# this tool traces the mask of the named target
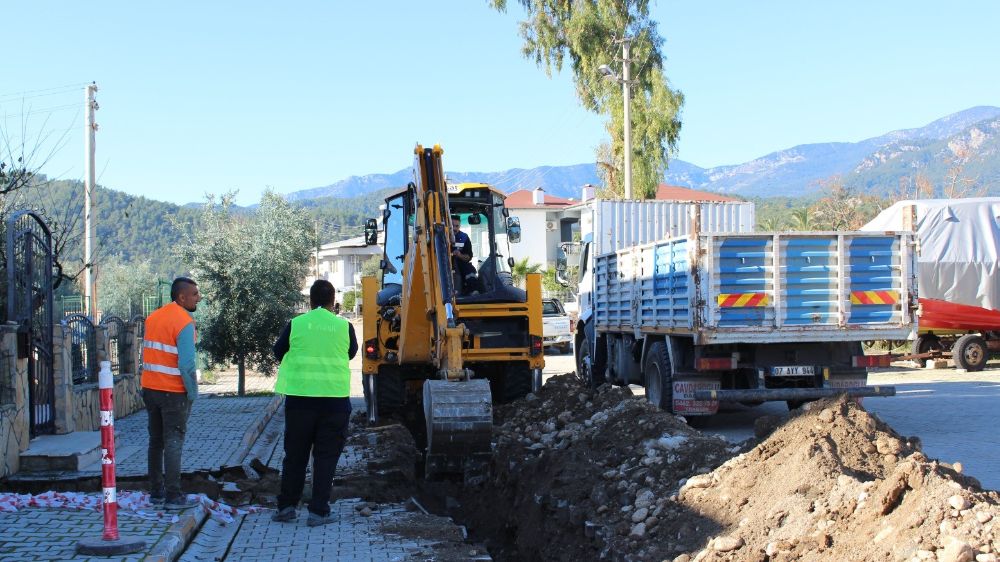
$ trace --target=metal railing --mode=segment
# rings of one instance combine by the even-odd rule
[[[112,371],[116,376],[122,374],[121,369],[121,361],[126,355],[128,347],[125,321],[119,317],[115,316],[104,316],[100,322],[100,326],[107,328],[108,350],[109,359]]]
[[[96,336],[96,329],[90,318],[81,314],[72,314],[62,319],[62,324],[69,329],[71,338],[71,350],[70,354],[74,384],[83,384],[97,381],[98,371],[98,354]]]

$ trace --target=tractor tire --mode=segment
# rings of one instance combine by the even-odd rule
[[[672,396],[672,369],[665,342],[659,341],[651,345],[644,360],[643,369],[647,400],[663,411],[672,412],[673,401]]]
[[[980,371],[984,369],[989,358],[989,351],[985,340],[981,336],[974,334],[966,334],[957,340],[952,349],[953,358],[956,365],[957,366],[971,372],[976,371]]]
[[[375,393],[378,415],[380,419],[384,419],[402,414],[405,400],[405,384],[398,370],[383,366],[378,374],[374,375]]]
[[[526,364],[513,364],[500,374],[492,388],[494,402],[502,404],[509,403],[522,398],[532,391],[532,375],[530,367]]]

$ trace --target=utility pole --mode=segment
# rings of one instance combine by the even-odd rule
[[[623,111],[624,119],[624,194],[625,200],[629,200],[633,199],[632,185],[632,168],[631,163],[632,159],[631,116],[630,102],[631,96],[631,69],[630,46],[631,38],[627,37],[622,38],[623,50],[623,59],[622,78],[624,105]]]
[[[94,97],[98,89],[95,82],[86,86],[85,154],[85,203],[84,207],[85,237],[84,249],[86,314],[95,322],[97,314],[94,267],[94,226],[93,198],[96,181],[95,172],[95,137],[98,126],[95,122],[95,112],[99,107]]]
[[[314,222],[315,226],[315,237],[316,241],[314,261],[314,274],[315,280],[319,280],[319,255],[321,242],[320,241],[319,221],[317,218]]]

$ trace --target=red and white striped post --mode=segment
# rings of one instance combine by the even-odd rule
[[[77,552],[82,554],[103,555],[129,554],[145,550],[146,542],[140,539],[119,537],[117,514],[117,498],[115,460],[113,377],[109,361],[102,361],[99,376],[99,395],[103,502],[103,534],[100,540],[83,539],[77,545]]]
[[[114,419],[113,374],[110,368],[110,362],[101,362],[101,368],[99,376],[99,393],[101,448],[104,529],[102,540],[111,541],[119,539],[117,516],[117,502],[115,452]]]

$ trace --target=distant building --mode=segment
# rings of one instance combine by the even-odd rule
[[[522,230],[522,242],[511,246],[511,253],[516,261],[528,256],[530,264],[541,264],[544,270],[555,263],[561,243],[579,239],[580,233],[589,231],[589,214],[583,213],[590,210],[589,202],[596,197],[596,187],[588,184],[581,187],[581,200],[569,199],[547,195],[542,188],[515,191],[507,197],[506,204],[511,216],[519,217]],[[718,194],[665,184],[659,184],[656,195],[656,200],[681,201],[733,202],[740,200]]]
[[[564,211],[579,203],[579,201],[546,195],[541,187],[534,190],[518,190],[507,196],[506,203],[510,215],[519,218],[522,231],[521,243],[511,244],[511,253],[515,260],[519,261],[527,257],[530,264],[539,264],[547,268],[550,262],[554,262],[560,243],[573,240],[573,227],[579,222],[579,218],[566,217]]]
[[[660,184],[657,189],[656,195],[655,199],[660,200],[687,201],[729,202],[735,202],[740,201],[739,199],[708,192],[696,190],[679,186],[675,186],[664,184]]]
[[[326,280],[331,282],[338,292],[338,302],[343,291],[360,290],[360,280],[362,264],[373,256],[381,255],[381,246],[366,246],[362,236],[337,242],[323,244],[318,250],[314,250],[314,266],[307,279],[303,294],[308,294],[309,288],[317,278]]]

